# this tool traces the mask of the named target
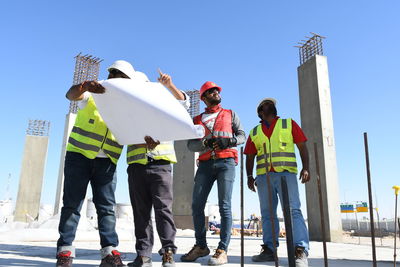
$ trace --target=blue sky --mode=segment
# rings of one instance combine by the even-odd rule
[[[3,99],[0,109],[2,128],[0,144],[4,153],[0,153],[0,197],[6,194],[8,173],[12,175],[11,196],[16,199],[26,129],[29,119],[42,119],[51,121],[50,140],[42,198],[43,203],[53,204],[55,195],[65,115],[68,110],[69,103],[64,96],[72,82],[75,55],[81,52],[102,58],[100,79],[106,78],[106,67],[119,58],[130,61],[136,69],[146,73],[155,82],[158,67],[172,75],[174,83],[183,90],[199,88],[204,81],[212,80],[222,87],[223,107],[236,110],[247,132],[259,122],[254,109],[263,97],[275,97],[278,101],[278,113],[283,117],[291,117],[300,123],[297,70],[299,64],[298,51],[294,46],[312,31],[325,36],[324,52],[328,56],[341,201],[368,200],[363,139],[363,132],[368,132],[372,180],[382,218],[394,216],[394,194],[391,188],[394,184],[400,184],[400,176],[396,171],[399,149],[398,134],[400,130],[397,103],[399,97],[400,41],[400,2],[396,1],[244,1],[150,1],[14,1],[2,2],[0,12],[1,37],[0,50],[1,59],[0,70],[2,80],[0,88]],[[122,158],[118,168],[117,202],[128,202],[126,165]],[[246,190],[247,214],[258,212],[257,195]],[[233,201],[235,214],[239,215],[239,180],[237,176]],[[211,202],[217,202],[215,189],[210,197]],[[304,200],[304,186],[300,185],[300,190]]]

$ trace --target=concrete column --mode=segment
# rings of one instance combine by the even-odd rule
[[[54,207],[54,215],[58,214],[61,210],[62,204],[63,189],[64,177],[64,166],[66,150],[66,147],[68,143],[68,139],[75,122],[76,116],[76,114],[72,113],[70,113],[66,115],[64,130],[64,133],[61,151],[59,170],[57,187],[55,200]],[[82,208],[81,212],[85,214],[86,214],[86,206]]]
[[[26,138],[23,157],[16,205],[14,217],[14,221],[29,222],[28,218],[38,219],[44,172],[47,156],[49,137],[47,136],[39,136],[27,135]]]
[[[322,235],[320,219],[318,190],[316,176],[316,167],[314,153],[314,143],[317,143],[318,148],[319,162],[324,209],[324,216],[327,241],[336,242],[341,242],[342,236],[342,231],[337,170],[335,144],[332,113],[330,91],[327,57],[316,55],[298,67],[298,76],[301,114],[301,125],[308,139],[307,144],[310,156],[310,167],[311,181],[306,186],[307,211],[310,240],[317,241],[322,241]]]
[[[194,182],[194,178],[197,168],[196,160],[197,158],[197,153],[191,152],[187,149],[187,140],[181,141],[175,141],[174,144],[178,163],[174,164],[173,169],[173,191],[174,195],[173,204],[173,210],[174,220],[177,228],[184,229],[194,229],[193,225],[191,203],[192,205],[192,195]]]

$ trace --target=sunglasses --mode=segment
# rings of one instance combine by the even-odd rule
[[[218,92],[219,94],[219,89],[215,87],[213,88],[211,88],[206,91],[205,90],[205,94],[209,95],[215,93],[213,92]]]

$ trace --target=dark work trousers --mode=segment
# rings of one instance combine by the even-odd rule
[[[151,216],[151,210],[154,206],[154,211],[157,231],[159,236],[162,247],[159,251],[160,255],[164,254],[166,248],[171,248],[175,254],[177,248],[174,243],[175,241],[176,230],[173,218],[172,211],[173,196],[172,185],[171,164],[166,161],[154,161],[146,165],[133,163],[128,166],[128,177],[130,198],[133,209],[136,243],[136,251],[138,256],[144,256],[151,257],[154,241],[154,237]]]
[[[115,202],[115,193],[117,179],[116,176],[116,165],[108,158],[100,158],[90,159],[79,153],[73,152],[66,152],[64,174],[63,205],[59,225],[59,229],[60,237],[57,243],[57,247],[67,246],[71,246],[74,239],[80,217],[80,212],[86,193],[89,181],[92,187],[93,201],[96,208],[98,219],[98,228],[100,236],[100,241],[102,248],[109,246],[117,247],[119,242],[115,227],[116,222],[114,210]]]

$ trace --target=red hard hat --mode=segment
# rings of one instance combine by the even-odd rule
[[[217,88],[220,93],[222,90],[222,88],[218,86],[213,82],[209,81],[208,81],[206,82],[202,85],[202,86],[200,90],[200,98],[201,98],[204,92],[208,90],[213,88]]]

